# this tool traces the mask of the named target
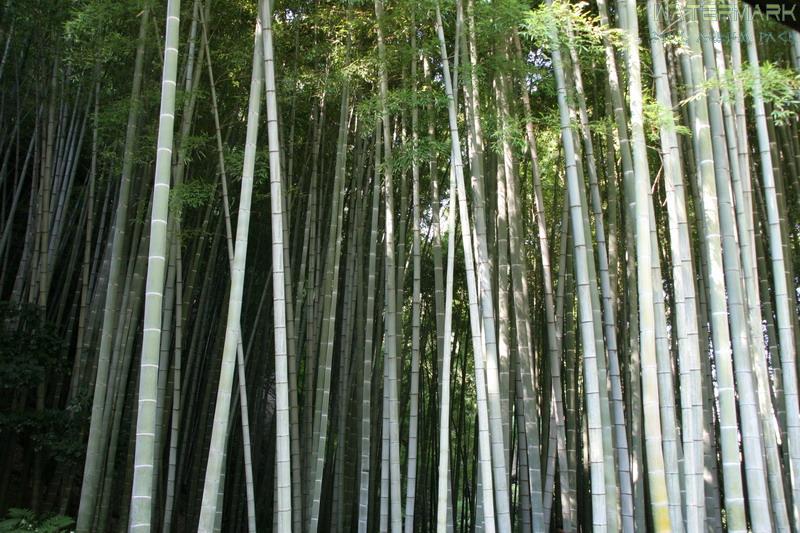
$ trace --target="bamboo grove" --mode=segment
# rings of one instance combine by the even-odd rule
[[[545,0],[132,0],[4,1],[0,13],[0,361],[0,530],[95,532],[543,531],[800,531],[800,398],[798,394],[800,205],[800,34],[738,0]],[[795,20],[788,6],[776,18]]]

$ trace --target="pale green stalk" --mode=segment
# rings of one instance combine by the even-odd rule
[[[790,304],[791,293],[786,281],[787,266],[784,257],[784,245],[779,216],[779,207],[776,190],[763,95],[763,88],[759,67],[759,61],[751,10],[745,7],[745,38],[747,42],[747,52],[753,80],[753,102],[763,190],[765,199],[774,294],[783,381],[789,456],[790,487],[792,492],[792,518],[795,524],[800,523],[800,404],[798,400],[796,357],[796,341]]]
[[[276,396],[276,452],[277,470],[276,479],[278,532],[291,533],[292,525],[292,512],[290,438],[288,364],[288,355],[286,321],[286,304],[284,276],[284,264],[288,258],[284,257],[283,183],[281,174],[280,147],[278,135],[278,118],[273,43],[271,0],[263,0],[261,6],[262,10],[266,95],[267,128],[269,155],[272,245],[273,298]]]
[[[231,271],[231,286],[228,307],[227,323],[222,358],[222,362],[214,414],[211,439],[200,513],[198,532],[206,533],[213,531],[217,512],[218,498],[224,466],[226,444],[230,420],[230,407],[237,348],[240,335],[240,320],[252,196],[253,176],[254,171],[263,79],[263,65],[262,29],[260,16],[256,23],[247,127],[242,175],[242,180],[234,255]]]
[[[670,506],[665,477],[656,355],[654,287],[652,264],[659,259],[652,257],[650,226],[651,201],[650,196],[650,179],[646,149],[639,52],[639,35],[635,0],[628,0],[619,4],[627,10],[626,47],[626,57],[628,66],[633,165],[636,178],[635,182],[636,246],[640,338],[645,442],[647,457],[647,473],[655,531],[668,532],[682,527],[681,523],[671,525]]]
[[[555,73],[561,137],[565,155],[569,210],[573,239],[581,339],[583,344],[584,391],[587,409],[585,420],[587,425],[591,487],[592,528],[596,532],[604,532],[608,529],[607,512],[607,500],[605,488],[605,460],[600,388],[607,385],[600,382],[598,357],[604,356],[596,352],[594,319],[591,298],[588,261],[592,260],[588,250],[588,237],[585,233],[580,190],[582,186],[579,179],[576,164],[576,153],[567,98],[565,75],[559,45],[558,36],[553,31],[550,36],[551,56]]]
[[[482,495],[479,500],[482,506],[482,519],[478,521],[484,526],[487,532],[495,532],[494,495],[492,473],[492,458],[489,425],[489,417],[486,394],[486,384],[483,365],[483,341],[481,337],[481,313],[478,303],[478,293],[473,260],[473,243],[471,234],[464,179],[453,87],[440,13],[437,5],[437,32],[439,40],[445,90],[448,100],[448,114],[450,131],[452,167],[455,174],[459,213],[462,225],[462,233],[469,302],[470,325],[475,366],[476,391],[479,429],[478,433],[479,461],[481,474],[479,491]],[[455,211],[455,197],[453,200],[453,211]]]
[[[167,253],[167,226],[173,145],[176,82],[178,55],[180,8],[180,0],[169,0],[167,9],[161,103],[152,210],[150,224],[150,233],[140,369],[133,481],[129,531],[150,531],[152,518],[153,472],[156,452],[154,445],[156,426],[156,409],[161,329],[162,302],[165,278],[165,260]]]
[[[97,359],[97,366],[86,456],[76,528],[77,533],[87,533],[92,529],[96,511],[97,499],[103,474],[108,435],[107,426],[102,424],[106,407],[105,400],[109,383],[112,345],[115,337],[115,327],[119,310],[120,285],[128,221],[128,210],[135,145],[138,127],[139,101],[141,91],[145,46],[149,9],[145,9],[141,16],[134,66],[134,70],[122,163],[120,184],[115,214],[108,279],[103,312],[103,322]]]

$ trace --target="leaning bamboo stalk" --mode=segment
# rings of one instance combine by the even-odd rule
[[[569,210],[574,246],[575,270],[578,296],[580,331],[584,349],[583,360],[586,399],[587,403],[587,420],[592,488],[591,498],[592,522],[595,531],[604,531],[608,528],[605,486],[605,476],[603,427],[600,410],[600,387],[606,387],[599,379],[598,358],[603,355],[596,352],[594,319],[590,292],[588,240],[585,233],[584,220],[581,205],[580,183],[576,166],[576,154],[567,100],[565,76],[557,34],[551,34],[550,39],[557,91],[561,134],[566,160],[567,189],[569,197]]]
[[[218,159],[218,166],[222,197],[223,216],[225,225],[228,259],[232,269],[234,257],[234,250],[228,194],[227,176],[218,109],[215,83],[208,41],[206,17],[203,9],[199,9],[199,16],[201,24],[203,49],[205,54],[212,104]],[[256,529],[255,500],[255,493],[254,489],[249,416],[246,388],[244,351],[241,337],[237,345],[237,373],[239,393],[238,398],[242,423],[242,432],[248,526],[249,532],[254,533]],[[241,324],[239,327],[241,335]]]
[[[323,316],[320,341],[321,364],[317,368],[317,376],[314,413],[314,430],[313,443],[316,447],[312,468],[313,475],[310,479],[309,521],[311,530],[316,531],[319,526],[322,490],[328,435],[331,381],[334,341],[337,317],[341,255],[345,181],[346,149],[346,141],[349,125],[349,85],[346,80],[342,88],[333,188],[331,192],[332,206],[328,233],[323,291],[324,297],[319,309]]]
[[[773,286],[782,372],[784,389],[783,394],[786,412],[789,457],[790,485],[792,493],[792,516],[796,525],[800,520],[800,404],[798,400],[796,358],[796,341],[790,304],[789,288],[786,282],[787,268],[784,259],[784,244],[779,217],[779,209],[773,167],[773,160],[770,150],[762,84],[751,11],[749,7],[745,7],[745,35],[747,42],[747,52],[753,79],[753,101],[762,183],[766,207]]]
[[[553,281],[544,202],[534,128],[531,118],[531,105],[529,93],[523,89],[522,99],[526,116],[525,129],[528,150],[530,154],[533,186],[533,204],[537,225],[544,291],[544,303],[547,326],[547,335],[549,362],[553,390],[552,395],[555,406],[556,440],[558,451],[559,478],[563,521],[563,528],[568,531],[572,528],[574,508],[573,494],[575,487],[570,482],[568,475],[570,468],[566,450],[565,422],[563,400],[563,391],[559,361],[562,341],[557,325],[559,318],[553,296]],[[515,257],[521,253],[522,228],[521,213],[515,214],[519,211],[517,187],[514,174],[509,174],[507,169],[505,178],[508,182],[509,226],[512,261],[519,269],[515,277],[512,264],[512,279],[518,279],[514,283],[522,289],[521,298],[517,298],[515,290],[515,317],[525,318],[528,314],[526,308],[527,278],[521,260]],[[517,52],[517,56],[521,56],[521,48],[518,35],[514,34],[513,39]],[[501,93],[501,106],[508,108],[506,93]],[[504,159],[508,160],[511,155],[504,145]],[[544,519],[549,520],[549,513]],[[518,322],[517,329],[522,326]]]
[[[666,484],[662,446],[661,414],[659,410],[659,393],[655,330],[656,324],[652,264],[659,259],[652,257],[650,215],[651,211],[650,180],[644,133],[640,62],[638,46],[639,34],[635,3],[629,0],[625,3],[620,2],[620,7],[626,9],[627,26],[626,31],[627,42],[626,57],[628,66],[633,162],[636,176],[635,193],[635,212],[636,216],[635,247],[637,262],[637,271],[642,368],[642,380],[645,439],[647,458],[647,470],[654,524],[656,531],[671,531],[670,502]],[[680,522],[674,527],[682,527]]]
[[[702,443],[703,421],[700,366],[694,286],[694,278],[685,201],[683,190],[681,162],[675,125],[670,111],[667,120],[662,122],[660,131],[671,244],[679,360],[680,364],[680,385],[682,412],[681,420],[684,450],[683,485],[686,495],[685,509],[686,527],[688,532],[700,531],[705,520]],[[657,98],[660,104],[671,110],[672,101],[670,88],[667,78],[666,62],[661,39],[661,28],[656,9],[657,1],[650,0],[647,5],[651,35],[651,47]]]
[[[119,287],[128,220],[128,211],[135,140],[137,135],[138,117],[139,110],[138,106],[141,90],[147,26],[149,15],[149,9],[145,9],[141,16],[134,66],[134,70],[124,148],[120,184],[111,249],[108,285],[105,295],[102,329],[97,359],[97,367],[82,488],[76,527],[77,533],[87,533],[91,530],[95,515],[96,500],[99,484],[103,474],[102,467],[104,460],[107,437],[106,427],[100,425],[105,409],[105,398],[108,385],[111,347],[114,337],[114,328],[117,314],[119,297]]]
[[[171,411],[167,475],[162,526],[162,532],[167,533],[173,530],[171,528],[175,498],[178,441],[181,413],[181,396],[183,329],[182,323],[183,319],[182,301],[183,279],[181,275],[176,275],[175,327],[174,354],[172,361],[173,372],[172,376],[173,384]],[[178,239],[174,239],[172,244],[176,262],[176,268],[178,273],[182,272],[182,266],[181,247]]]
[[[402,525],[402,510],[400,498],[400,460],[398,398],[398,340],[401,334],[397,331],[398,315],[396,293],[396,269],[395,244],[397,238],[394,227],[394,194],[392,164],[392,139],[388,101],[388,78],[383,24],[384,8],[382,0],[375,0],[374,6],[377,24],[377,37],[380,60],[380,102],[384,141],[385,237],[385,277],[387,308],[385,341],[386,347],[386,375],[388,390],[388,416],[390,485],[391,527],[392,533],[399,533]]]
[[[457,220],[454,206],[455,194],[455,171],[451,169],[450,190],[451,206],[448,215],[448,251],[447,256],[443,332],[443,346],[440,385],[439,460],[438,470],[436,530],[440,533],[445,533],[448,529],[450,503],[449,499],[450,485],[449,480],[450,458],[450,434],[449,430],[450,414],[450,371],[452,336],[453,273],[454,269],[456,235],[455,230]]]
[[[729,529],[736,531],[746,530],[745,506],[738,445],[738,426],[735,408],[735,394],[730,342],[723,283],[708,283],[710,319],[719,394],[719,417],[720,445],[726,513]],[[708,280],[724,280],[720,223],[717,207],[717,193],[714,175],[715,169],[708,109],[705,96],[700,88],[705,79],[699,45],[700,38],[697,22],[681,13],[681,30],[691,45],[689,61],[689,93],[698,96],[692,123],[694,147],[699,161],[697,168],[697,188],[700,193],[700,205],[705,241],[705,246],[701,246]],[[679,5],[685,10],[685,2]]]
[[[272,244],[273,296],[276,392],[276,412],[277,510],[278,531],[290,533],[292,526],[291,462],[290,455],[288,356],[286,321],[286,302],[284,278],[284,265],[288,258],[284,257],[283,185],[282,180],[278,133],[278,121],[272,26],[272,12],[270,0],[264,0],[261,5],[262,9],[266,94],[267,127],[269,150]]]
[[[228,430],[230,414],[231,392],[236,354],[240,336],[240,320],[252,194],[253,177],[263,81],[263,70],[262,25],[260,16],[256,22],[248,115],[247,134],[245,144],[245,156],[243,164],[241,189],[230,293],[228,305],[228,315],[217,396],[199,520],[198,531],[209,532],[213,530],[218,503]]]
[[[420,173],[419,162],[416,152],[419,144],[418,131],[418,109],[415,104],[411,111],[412,135],[412,254],[413,261],[412,274],[412,341],[411,350],[412,354],[409,399],[409,442],[408,447],[404,528],[405,533],[412,533],[414,528],[415,506],[417,487],[417,467],[420,393],[420,364],[421,276],[420,195]],[[412,90],[416,94],[417,59],[416,54],[416,29],[412,22],[412,36],[411,40],[412,50],[411,76]]]
[[[479,84],[477,74],[478,58],[474,0],[467,0],[467,38],[470,67],[464,88],[469,97],[465,101],[471,126],[468,130],[471,180],[474,233],[474,241],[478,296],[480,305],[485,364],[485,378],[489,419],[489,432],[496,511],[497,526],[500,531],[510,531],[510,502],[504,442],[507,438],[504,434],[500,385],[494,295],[492,285],[493,274],[488,245],[490,239],[486,213],[483,163],[484,151],[483,124],[480,115],[480,103]]]
[[[574,90],[578,105],[578,114],[588,177],[591,197],[592,213],[594,217],[601,294],[603,331],[605,336],[608,361],[608,373],[610,384],[610,396],[611,417],[614,427],[614,445],[618,467],[621,519],[621,526],[624,531],[633,531],[634,526],[633,507],[633,499],[626,425],[623,407],[622,388],[617,343],[616,320],[616,295],[615,288],[611,281],[609,254],[607,244],[602,202],[599,189],[597,169],[584,89],[580,60],[575,47],[572,27],[568,24],[567,33],[573,76]],[[674,471],[677,475],[677,460],[674,464]]]
[[[437,8],[437,32],[439,40],[448,105],[448,113],[450,130],[452,166],[455,174],[459,214],[462,224],[462,232],[470,312],[470,327],[472,334],[473,353],[475,358],[475,370],[478,422],[479,461],[481,474],[479,492],[483,495],[479,500],[482,517],[479,521],[487,531],[495,531],[495,514],[492,466],[494,455],[491,451],[490,431],[483,358],[483,340],[481,334],[481,325],[482,315],[478,302],[478,291],[473,254],[473,245],[464,185],[463,168],[461,160],[461,150],[457,126],[456,112],[451,79],[440,13]],[[497,527],[502,531],[507,531],[509,516],[499,518]],[[499,451],[502,456],[502,446]]]
[[[359,533],[367,532],[369,512],[370,464],[371,408],[373,365],[372,357],[374,340],[374,325],[376,290],[376,273],[380,187],[380,157],[381,135],[380,128],[376,127],[374,148],[375,154],[372,195],[367,286],[366,293],[367,297],[365,317],[362,400],[362,415],[360,449],[359,482],[359,502],[358,529]]]
[[[740,238],[735,234],[736,226],[732,203],[731,182],[739,180],[739,169],[735,161],[735,132],[731,131],[726,135],[724,114],[728,115],[729,128],[733,129],[729,103],[723,100],[724,95],[715,86],[707,91],[707,98],[710,121],[717,197],[717,210],[719,214],[727,304],[731,329],[730,337],[740,418],[739,427],[744,455],[745,477],[748,492],[747,503],[751,516],[752,527],[762,530],[773,526],[770,512],[763,439],[758,414],[755,379],[750,354],[751,341],[745,313],[746,304],[742,284]],[[710,21],[699,21],[703,62],[708,80],[718,79],[719,67],[716,63],[711,36],[712,30]],[[730,161],[731,145],[735,163]]]
[[[151,219],[144,317],[136,431],[136,444],[129,530],[134,531],[150,531],[152,518],[152,503],[155,424],[159,344],[161,335],[161,322],[167,243],[167,226],[174,125],[174,119],[180,12],[180,0],[170,0],[168,4],[164,62],[162,81],[162,96],[158,135],[158,147]]]
[[[100,83],[96,81],[93,101],[92,136],[92,152],[89,176],[87,182],[87,206],[83,263],[81,275],[81,291],[80,312],[78,320],[78,332],[76,342],[76,356],[70,388],[70,397],[74,397],[77,393],[86,362],[86,339],[88,308],[91,295],[89,289],[92,248],[92,237],[94,233],[94,222],[98,144]],[[3,251],[3,244],[0,240],[0,251]]]

